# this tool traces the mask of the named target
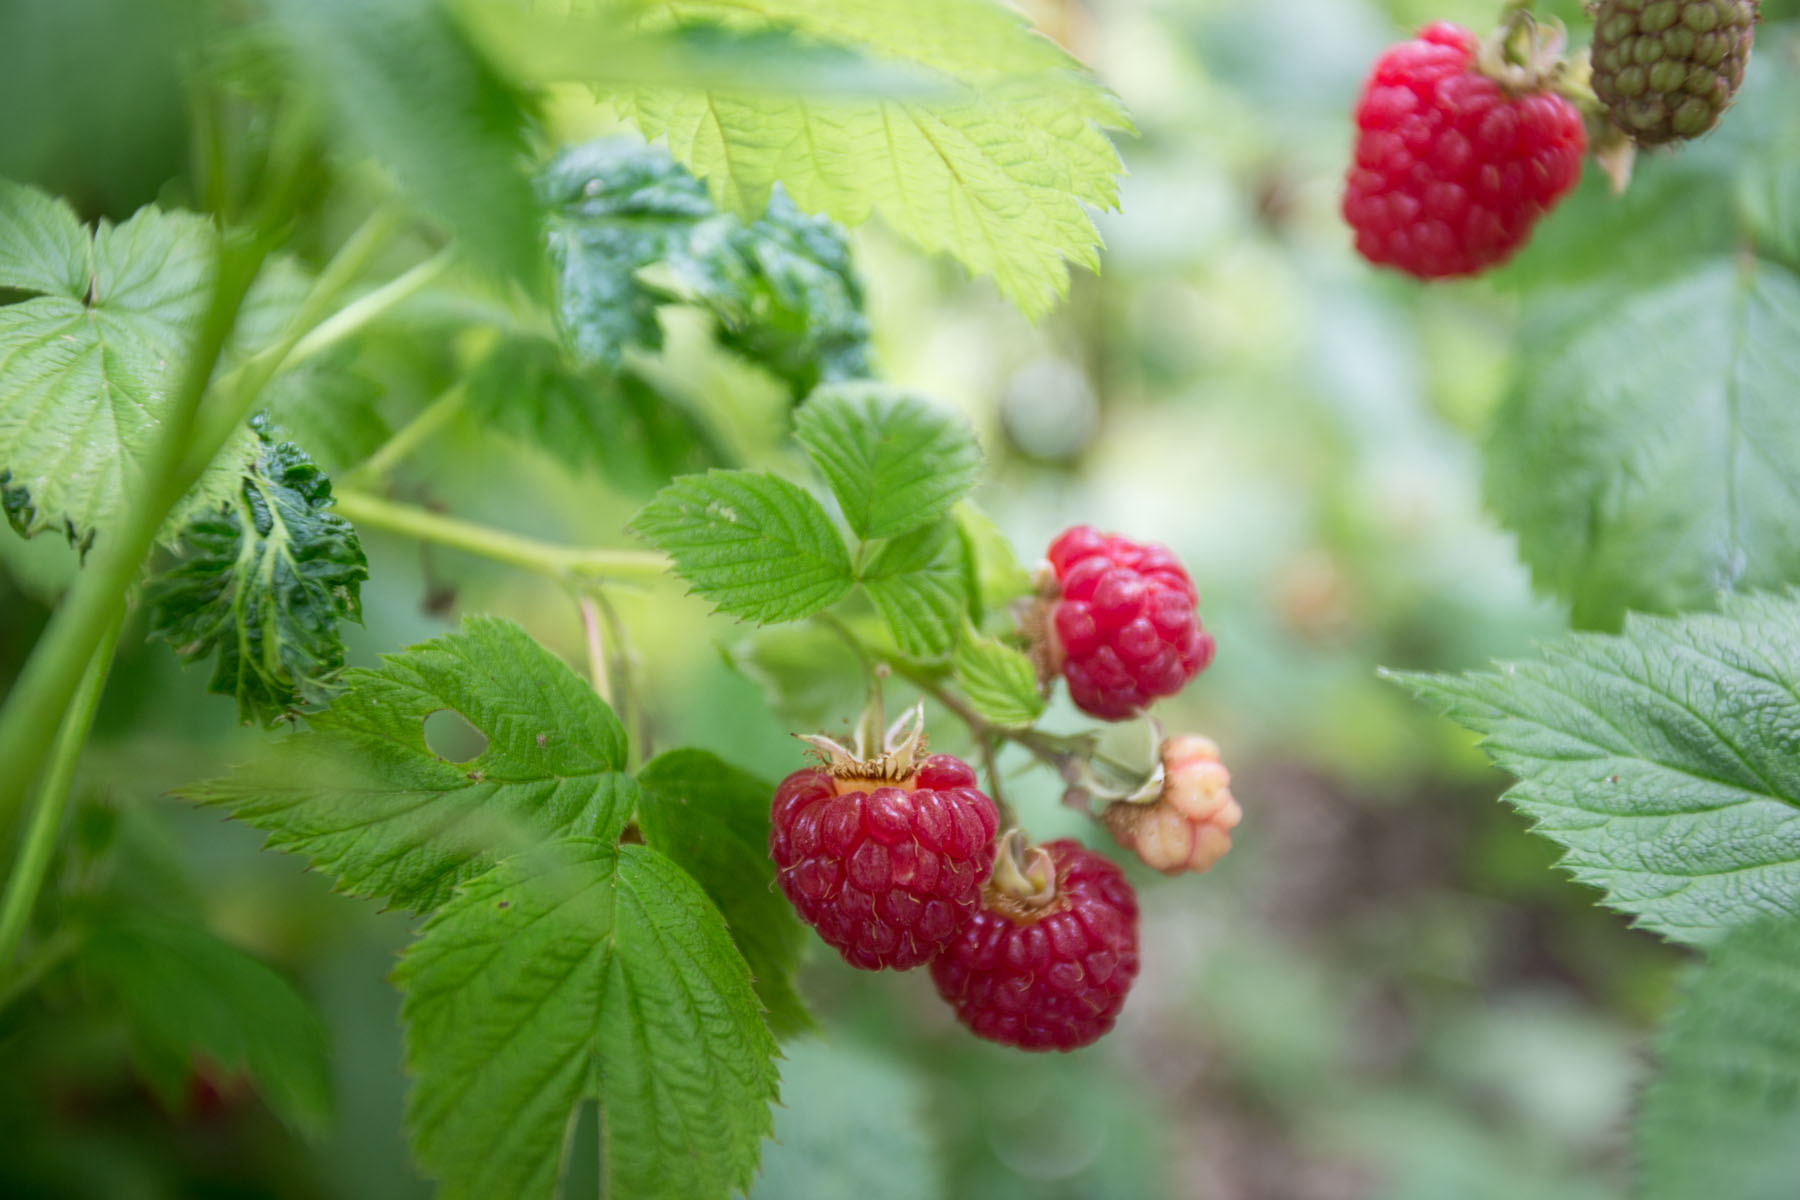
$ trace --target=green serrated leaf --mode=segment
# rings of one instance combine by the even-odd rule
[[[456,235],[474,261],[494,273],[537,286],[545,276],[539,219],[525,171],[524,113],[521,104],[470,49],[435,0],[269,0],[275,21],[314,84],[330,98],[342,129],[392,169],[402,186]]]
[[[1402,674],[1393,678],[1482,737],[1489,756],[1520,781],[1505,794],[1544,834],[1568,849],[1561,863],[1580,881],[1604,890],[1606,904],[1636,915],[1640,924],[1677,941],[1713,943],[1736,927],[1774,915],[1800,915],[1800,763],[1794,737],[1800,726],[1800,596],[1729,596],[1721,614],[1698,614],[1672,619],[1630,616],[1622,636],[1572,635],[1543,648],[1541,660],[1503,664],[1498,672],[1457,676]]]
[[[971,703],[984,718],[1000,726],[1021,727],[1031,725],[1044,711],[1045,701],[1040,689],[1036,669],[1025,655],[993,639],[970,636],[958,643],[953,654],[953,668],[956,680]]]
[[[773,1032],[783,1037],[810,1027],[812,1023],[792,981],[804,938],[792,907],[774,886],[774,869],[769,853],[770,807],[775,787],[701,749],[680,749],[660,755],[641,769],[637,778],[644,794],[638,810],[638,824],[646,844],[664,854],[699,883],[722,913],[750,970]]]
[[[240,720],[273,725],[297,707],[325,703],[336,691],[336,677],[345,662],[339,622],[361,620],[359,588],[369,573],[359,541],[349,522],[331,512],[331,484],[298,446],[270,441],[246,471],[234,502],[193,518],[182,529],[177,552],[182,561],[152,578],[145,592],[150,636],[170,642],[186,663],[218,656],[208,690],[236,698]]]
[[[929,0],[908,4],[861,0],[824,5],[802,0],[777,0],[748,9],[725,0],[644,5],[633,11],[639,32],[662,32],[678,25],[715,24],[737,34],[777,31],[931,72],[945,79],[945,95],[921,97],[781,95],[726,86],[603,87],[620,113],[650,139],[666,138],[674,155],[705,179],[721,205],[748,218],[762,212],[777,180],[804,212],[820,212],[853,227],[878,211],[888,225],[931,251],[948,251],[975,274],[989,276],[1028,316],[1039,316],[1067,291],[1069,262],[1095,269],[1098,237],[1084,205],[1114,207],[1120,162],[1104,130],[1128,125],[1121,106],[1071,56],[1032,30],[1010,9],[986,0]]]
[[[723,612],[763,623],[798,619],[816,613],[841,598],[852,586],[851,566],[841,537],[818,502],[800,487],[777,477],[760,472],[714,470],[704,475],[679,478],[634,517],[629,530],[674,558],[676,572]]]
[[[1800,390],[1800,279],[1772,262],[1734,257],[1703,260],[1687,272],[1651,290],[1584,295],[1578,313],[1560,305],[1546,311],[1526,338],[1523,375],[1499,415],[1487,447],[1489,500],[1512,529],[1540,585],[1572,603],[1577,625],[1614,629],[1626,610],[1669,611],[1710,606],[1719,590],[1775,586],[1800,577],[1800,525],[1791,516],[1800,487],[1800,412],[1791,401]]]
[[[775,1114],[774,1132],[763,1153],[762,1168],[749,1200],[795,1200],[854,1197],[858,1200],[935,1200],[947,1194],[941,1153],[927,1116],[933,1109],[931,1095],[916,1071],[851,1045],[804,1041],[785,1047],[781,1076],[783,1104]]]
[[[404,994],[408,1065],[415,1077],[407,1118],[420,1161],[449,1197],[552,1197],[571,1111],[584,1096],[597,1095],[602,1111],[605,1193],[654,1200],[707,1200],[748,1186],[776,1094],[775,1043],[759,1014],[748,971],[719,914],[697,884],[662,855],[646,847],[568,838],[506,863],[464,886],[407,952],[394,975]]]
[[[1008,539],[991,518],[971,501],[963,500],[955,506],[954,513],[970,564],[973,597],[972,614],[978,624],[990,614],[1004,614],[1013,602],[1033,594],[1036,588],[1032,575],[1019,561]]]
[[[144,462],[171,399],[209,295],[218,255],[218,237],[211,223],[196,215],[145,208],[119,226],[103,222],[76,247],[73,234],[81,225],[66,204],[20,185],[0,180],[0,284],[38,294],[0,309],[0,475],[9,522],[26,535],[56,528],[81,545],[112,525],[126,506],[149,491]],[[255,438],[244,433],[204,473],[164,530],[168,538],[191,513],[227,502],[237,489],[239,465],[252,455]]]
[[[835,385],[819,390],[795,414],[795,435],[836,494],[848,525],[861,537],[887,539],[935,522],[971,489],[981,473],[982,452],[965,420],[915,396],[880,385]]]
[[[722,462],[725,454],[704,424],[633,371],[610,372],[566,362],[559,348],[545,340],[510,338],[499,342],[470,374],[466,386],[466,407],[485,427],[496,428],[545,449],[576,470],[599,466],[608,482],[630,493],[650,494],[678,475],[703,471]]]
[[[902,653],[915,658],[939,658],[949,653],[967,616],[968,584],[955,522],[949,518],[884,544],[865,568],[860,581],[884,619]]]
[[[139,914],[98,925],[84,941],[75,965],[85,978],[105,993],[111,1007],[125,1015],[137,1059],[164,1096],[175,1102],[182,1098],[196,1057],[205,1058],[228,1074],[240,1070],[249,1074],[269,1106],[288,1123],[308,1133],[322,1133],[331,1102],[324,1027],[309,1003],[280,975],[255,958],[199,927]]]
[[[613,840],[636,808],[637,785],[623,774],[627,741],[618,720],[587,683],[510,621],[480,617],[467,620],[461,630],[385,658],[381,670],[350,670],[342,676],[343,692],[329,708],[308,718],[309,731],[281,740],[224,778],[184,789],[187,798],[229,808],[233,816],[269,833],[268,845],[302,854],[352,895],[388,898],[395,906],[427,912],[446,902],[454,886],[487,870],[508,853],[564,832]],[[426,744],[425,719],[445,709],[459,714],[488,741],[484,750],[466,762],[447,762]]]
[[[538,183],[550,211],[550,246],[558,277],[561,319],[573,347],[583,359],[617,369],[627,346],[661,347],[656,308],[668,302],[687,302],[706,308],[718,320],[723,343],[776,374],[800,397],[820,382],[868,375],[868,327],[862,312],[862,290],[843,231],[825,220],[805,216],[778,192],[758,219],[747,223],[716,210],[703,185],[660,148],[611,138],[566,150],[546,168]]]
[[[789,729],[826,729],[855,716],[867,696],[861,659],[837,634],[812,624],[764,628],[736,642],[725,655],[731,667],[761,687],[768,703]]]
[[[1745,927],[1724,940],[1691,978],[1683,1003],[1666,1025],[1660,1039],[1661,1070],[1648,1089],[1635,1131],[1644,1200],[1688,1200],[1706,1195],[1739,1200],[1788,1200],[1800,1175],[1800,1030],[1792,1016],[1800,1007],[1800,922],[1790,920]]]

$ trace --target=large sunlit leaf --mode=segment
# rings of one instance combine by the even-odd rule
[[[1789,920],[1746,927],[1722,942],[1692,977],[1683,1000],[1660,1038],[1661,1068],[1645,1095],[1635,1137],[1645,1200],[1688,1200],[1711,1195],[1732,1200],[1789,1200],[1800,1177],[1800,1025],[1792,1018],[1800,1008],[1800,922]]]
[[[8,521],[25,534],[56,528],[80,544],[111,526],[126,506],[147,494],[146,459],[175,393],[209,295],[219,249],[215,229],[200,216],[144,208],[120,226],[102,222],[90,237],[66,203],[0,179],[0,286],[37,294],[0,308],[0,480]],[[245,434],[206,471],[164,531],[169,537],[192,512],[229,502],[238,485],[238,464],[249,457],[254,440]]]
[[[591,80],[646,137],[665,140],[674,155],[704,179],[721,206],[749,220],[762,213],[778,181],[801,210],[856,226],[875,214],[928,250],[950,253],[973,273],[989,277],[1030,316],[1042,315],[1067,290],[1069,262],[1096,269],[1098,238],[1086,207],[1114,207],[1121,162],[1104,130],[1128,125],[1122,107],[1071,56],[1029,27],[1014,9],[991,0],[853,0],[825,5],[804,0],[772,0],[752,6],[729,0],[659,0],[641,5],[602,2],[572,5],[572,37],[598,24],[641,36],[716,26],[729,36],[782,35],[929,75],[939,86],[885,91],[852,85],[829,95],[803,83],[788,92],[703,74],[692,81]]]
[[[1712,944],[1736,927],[1773,915],[1800,915],[1800,621],[1800,597],[1753,595],[1726,598],[1721,614],[1629,618],[1621,636],[1575,634],[1542,648],[1541,658],[1460,676],[1403,674],[1397,680],[1477,734],[1495,763],[1519,779],[1505,797],[1535,822],[1535,830],[1567,848],[1561,864],[1579,880],[1604,891],[1606,904],[1635,915],[1641,925],[1678,941]]]
[[[337,674],[345,662],[339,623],[361,620],[360,585],[367,577],[366,561],[354,528],[331,510],[331,483],[297,445],[269,441],[245,472],[232,502],[195,516],[183,527],[177,551],[181,561],[152,578],[145,595],[151,636],[170,642],[186,662],[218,656],[209,690],[236,698],[241,721],[273,724],[298,706],[323,703],[335,694]]]
[[[1625,610],[1669,611],[1708,606],[1720,590],[1774,586],[1800,579],[1800,523],[1792,519],[1800,490],[1800,278],[1768,260],[1735,256],[1701,260],[1691,269],[1646,291],[1613,289],[1545,304],[1532,319],[1524,344],[1521,374],[1488,442],[1488,497],[1519,537],[1521,552],[1541,586],[1570,601],[1578,625],[1615,629]]]
[[[449,1197],[553,1197],[571,1113],[582,1097],[597,1096],[602,1112],[605,1193],[649,1200],[721,1200],[750,1182],[777,1088],[774,1039],[762,1021],[749,973],[718,912],[697,884],[665,857],[647,847],[568,838],[507,862],[468,884],[431,922],[395,972],[404,997],[408,1065],[415,1078],[407,1118],[420,1161]]]
[[[637,787],[622,771],[626,755],[625,735],[616,717],[587,683],[510,621],[471,617],[461,630],[385,658],[380,670],[350,670],[342,676],[343,692],[328,709],[308,717],[309,730],[277,741],[226,777],[184,790],[188,798],[228,808],[233,816],[269,833],[269,846],[299,853],[353,895],[387,897],[396,906],[428,912],[445,902],[455,885],[486,870],[501,856],[562,832],[615,839],[635,808]],[[427,745],[426,720],[442,711],[458,714],[486,743],[464,761],[449,761]]]

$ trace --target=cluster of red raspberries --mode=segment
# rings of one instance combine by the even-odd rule
[[[920,711],[887,730],[880,746],[848,747],[826,737],[807,737],[819,762],[784,779],[773,800],[770,848],[780,885],[801,916],[851,965],[864,969],[906,969],[928,964],[937,989],[965,1026],[983,1038],[1031,1050],[1070,1050],[1091,1043],[1112,1027],[1138,969],[1137,901],[1119,867],[1070,839],[1030,847],[1018,830],[1001,834],[999,813],[968,765],[949,755],[927,755]],[[1119,721],[1180,688],[1211,661],[1214,640],[1200,626],[1193,582],[1169,551],[1077,526],[1052,543],[1034,611],[1025,621],[1040,666],[1065,678],[1075,703],[1093,716]],[[1168,800],[1188,805],[1214,785],[1191,778],[1196,760],[1165,756],[1139,805],[1154,823]],[[1204,871],[1229,844],[1225,803],[1207,801],[1217,832],[1183,852],[1183,867]],[[1166,831],[1139,841],[1115,830],[1119,840],[1160,870],[1171,866],[1154,856],[1171,840]]]

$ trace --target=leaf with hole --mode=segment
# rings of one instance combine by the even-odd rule
[[[300,853],[352,895],[387,898],[398,907],[427,912],[443,905],[456,885],[481,873],[507,854],[563,833],[616,839],[637,804],[637,785],[623,773],[627,741],[618,720],[587,683],[510,621],[471,617],[459,631],[385,658],[381,669],[346,671],[341,694],[330,707],[308,718],[309,731],[276,741],[226,777],[183,790],[190,799],[228,808],[233,816],[269,833],[269,846]],[[450,762],[427,745],[426,719],[444,710],[460,714],[487,743],[472,759]]]

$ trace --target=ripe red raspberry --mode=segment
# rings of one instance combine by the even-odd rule
[[[1112,1027],[1138,970],[1137,905],[1132,888],[1115,865],[1071,840],[1058,840],[1038,848],[1030,873],[1007,872],[1005,857],[983,895],[982,908],[930,968],[937,988],[965,1026],[982,1038],[1029,1050],[1071,1050],[1094,1042]],[[1003,875],[1025,880],[1028,886],[1007,888]]]
[[[1202,629],[1196,610],[1197,593],[1186,571],[1167,548],[1102,534],[1087,525],[1068,529],[1052,543],[1047,555],[1056,581],[1046,636],[1048,667],[1065,677],[1072,699],[1084,712],[1107,721],[1126,719],[1161,696],[1174,695],[1212,660],[1214,639]]]
[[[852,965],[864,969],[909,969],[931,960],[974,913],[993,864],[998,816],[994,803],[977,788],[975,772],[948,754],[916,759],[924,744],[918,733],[898,747],[867,761],[824,738],[807,739],[824,751],[825,765],[794,772],[781,783],[773,800],[770,850],[782,889],[805,920]]]
[[[1474,274],[1505,260],[1526,241],[1534,225],[1578,180],[1586,141],[1583,118],[1567,99],[1543,90],[1511,91],[1477,69],[1478,40],[1469,30],[1442,21],[1426,26],[1415,39],[1389,48],[1376,62],[1355,111],[1358,136],[1343,203],[1343,215],[1356,232],[1356,249],[1372,263],[1391,266],[1423,279]]]

